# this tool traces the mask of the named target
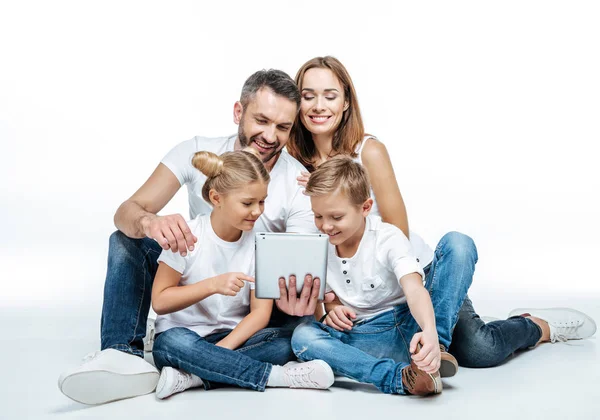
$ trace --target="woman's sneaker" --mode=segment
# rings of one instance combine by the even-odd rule
[[[164,399],[176,393],[178,393],[190,388],[203,386],[202,379],[192,374],[169,367],[164,367],[161,372],[160,378],[156,390],[156,397],[159,399]]]
[[[596,325],[593,319],[587,315],[574,309],[568,308],[517,308],[509,313],[509,317],[518,316],[532,316],[543,320],[548,323],[550,331],[550,341],[553,343],[558,341],[563,342],[570,340],[586,339],[594,335],[596,331]]]
[[[158,370],[153,366],[140,357],[113,349],[102,350],[87,355],[79,366],[67,370],[58,378],[58,386],[62,393],[73,400],[84,404],[95,405],[151,393],[155,389],[159,378]]]

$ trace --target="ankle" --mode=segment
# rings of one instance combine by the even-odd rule
[[[530,315],[530,316],[525,317],[533,322],[540,328],[541,332],[541,336],[537,344],[539,344],[543,342],[549,342],[550,340],[550,329],[548,323],[544,320]]]

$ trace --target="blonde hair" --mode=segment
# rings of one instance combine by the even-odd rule
[[[212,204],[209,193],[212,188],[219,193],[224,194],[248,184],[259,181],[267,184],[270,180],[270,176],[264,165],[257,155],[258,154],[253,148],[247,148],[243,150],[223,153],[219,156],[211,152],[206,151],[202,151],[195,153],[192,159],[192,165],[208,177],[202,188],[202,196],[207,202]]]
[[[333,194],[339,191],[350,200],[352,204],[361,205],[370,197],[370,182],[366,171],[362,165],[345,156],[337,156],[320,165],[311,175],[305,189],[305,194],[309,196],[314,197]]]
[[[344,98],[350,106],[344,112],[339,126],[334,134],[332,144],[332,155],[348,155],[356,158],[356,148],[362,142],[365,135],[364,127],[354,85],[348,71],[339,60],[331,56],[324,57],[316,57],[306,62],[298,71],[295,78],[298,88],[302,94],[304,76],[307,71],[314,68],[327,69],[331,71],[339,81],[343,89]],[[304,165],[311,173],[315,168],[316,148],[311,134],[302,123],[298,115],[286,146],[290,154]]]

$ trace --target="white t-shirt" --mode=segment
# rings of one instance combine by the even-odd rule
[[[366,219],[365,230],[356,254],[350,258],[340,258],[334,245],[329,243],[327,277],[327,290],[335,292],[342,304],[354,310],[358,320],[372,317],[380,313],[390,310],[395,306],[407,301],[399,281],[400,278],[411,273],[417,273],[424,276],[421,266],[414,255],[411,244],[402,231],[395,226],[382,221],[380,217],[369,215]]]
[[[432,262],[434,253],[430,246],[416,233],[409,229],[410,239],[414,254],[417,256],[419,262],[423,268]],[[358,155],[354,160],[362,165],[362,151],[365,145],[370,138],[377,139],[372,136],[365,136],[362,142],[357,147],[355,151]],[[374,202],[370,214],[376,216],[381,216],[373,189],[371,187],[371,197]]]
[[[310,233],[317,232],[309,198],[303,194],[303,187],[299,186],[296,178],[306,169],[284,149],[270,173],[271,179],[268,188],[268,196],[265,202],[265,208],[264,212],[256,223],[254,229],[257,231]],[[210,138],[197,136],[181,143],[174,148],[165,156],[161,162],[174,173],[182,186],[186,185],[188,189],[188,197],[191,220],[200,214],[210,213],[212,209],[211,205],[202,198],[202,189],[207,177],[191,164],[191,160],[194,154],[199,151],[209,151],[219,155],[225,152],[234,150],[234,146],[237,136],[233,135],[228,137]]]
[[[230,272],[241,272],[254,277],[254,261],[255,249],[253,231],[243,232],[241,238],[235,242],[227,242],[218,237],[212,227],[210,220],[210,214],[200,216],[189,222],[189,227],[198,240],[194,250],[188,253],[186,257],[168,250],[162,252],[158,259],[183,275],[178,285],[182,286],[197,283],[211,277]],[[250,301],[251,291],[254,287],[253,283],[245,282],[244,286],[236,296],[227,296],[219,294],[214,294],[195,304],[177,312],[158,316],[155,324],[156,332],[159,333],[175,327],[186,327],[202,336],[228,329],[234,329],[250,311]]]

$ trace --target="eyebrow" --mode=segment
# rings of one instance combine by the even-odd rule
[[[329,89],[324,89],[325,92],[340,92],[337,89],[333,88],[327,88]],[[303,92],[305,91],[314,92],[315,90],[311,88],[303,88]]]

